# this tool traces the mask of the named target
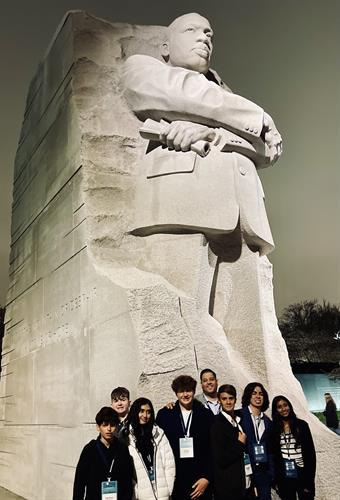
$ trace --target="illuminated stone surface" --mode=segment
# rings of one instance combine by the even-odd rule
[[[240,255],[231,266],[226,261],[221,278],[226,281],[214,303],[214,319],[209,313],[208,295],[213,279],[209,265],[210,253],[202,235],[156,235],[140,238],[128,234],[134,215],[135,186],[145,145],[138,133],[138,121],[130,112],[122,96],[120,73],[122,58],[137,52],[156,56],[163,29],[159,27],[141,27],[112,24],[77,11],[66,16],[31,84],[16,160],[12,228],[11,281],[8,297],[1,382],[0,485],[24,497],[37,500],[58,500],[70,498],[75,466],[83,445],[95,435],[94,416],[100,407],[109,403],[110,390],[119,384],[129,387],[133,396],[148,395],[158,407],[171,398],[170,381],[179,373],[189,373],[196,377],[199,370],[208,366],[218,371],[220,382],[234,383],[240,391],[249,380],[261,380],[272,396],[282,392],[291,398],[299,416],[310,421],[318,450],[318,499],[336,498],[339,463],[339,440],[307,413],[307,406],[299,384],[292,375],[285,345],[278,330],[273,302],[271,266],[266,257],[260,257],[244,244],[239,246]],[[170,260],[179,264],[176,268],[167,265]],[[231,247],[229,262],[234,261]]]

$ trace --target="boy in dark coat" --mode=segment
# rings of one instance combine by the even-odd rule
[[[246,485],[245,464],[244,457],[246,437],[240,425],[240,419],[234,412],[236,400],[236,390],[234,386],[225,384],[220,387],[218,391],[218,395],[221,406],[221,412],[214,419],[211,429],[211,446],[213,461],[213,478],[214,500],[240,500],[245,498],[246,490]],[[250,474],[251,470],[246,471]]]
[[[133,471],[131,458],[126,445],[119,441],[115,434],[116,429],[119,423],[119,418],[117,412],[109,407],[103,407],[96,416],[96,422],[99,435],[96,440],[92,440],[84,447],[80,456],[75,475],[73,494],[73,500],[102,500],[102,484],[106,483],[105,488],[113,488],[117,487],[117,500],[131,500],[133,491],[132,483]]]
[[[163,408],[157,414],[156,422],[164,431],[170,443],[174,454],[176,465],[176,477],[172,496],[173,500],[211,500],[211,462],[209,434],[213,416],[202,404],[194,400],[196,382],[192,377],[184,375],[176,378],[172,383],[172,388],[176,394],[177,401],[173,409]]]

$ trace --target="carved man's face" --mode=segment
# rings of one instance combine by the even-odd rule
[[[162,50],[162,54],[166,61],[172,66],[181,67],[196,71],[204,74],[208,71],[213,48],[212,43],[213,32],[208,20],[197,14],[187,14],[176,19],[168,28],[168,39],[163,45]]]

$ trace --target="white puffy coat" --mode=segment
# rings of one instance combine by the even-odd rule
[[[131,427],[129,437],[129,452],[133,459],[137,480],[135,487],[135,498],[138,500],[169,500],[170,496],[172,492],[175,478],[175,462],[172,450],[168,440],[163,430],[156,425],[153,428],[154,452],[154,466],[155,480],[153,486],[149,478],[148,472],[141,455],[136,448],[136,441]]]

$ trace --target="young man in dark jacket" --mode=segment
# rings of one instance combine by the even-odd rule
[[[211,479],[210,429],[213,418],[213,414],[194,398],[196,382],[192,377],[183,374],[172,381],[172,388],[177,396],[177,400],[173,409],[163,408],[158,412],[156,422],[164,431],[170,443],[174,454],[176,465],[176,477],[172,496],[172,500],[211,500],[211,489],[210,485]]]
[[[235,414],[236,390],[232,385],[224,384],[219,388],[218,393],[219,401],[221,405],[221,412],[215,416],[211,430],[211,440],[213,471],[213,480],[214,500],[243,500],[246,496],[246,488],[250,479],[247,482],[246,475],[250,477],[251,471],[250,467],[246,468],[245,461],[245,452],[246,436],[240,424],[240,417]]]
[[[256,488],[259,500],[271,500],[271,490],[274,480],[274,462],[269,440],[272,427],[272,421],[263,413],[269,408],[269,398],[267,392],[261,383],[257,382],[252,382],[245,387],[242,399],[242,408],[239,413],[241,418],[241,425],[247,437],[246,446],[246,452],[249,456],[253,474],[252,477],[253,486]]]
[[[119,418],[117,413],[111,407],[103,407],[96,416],[96,422],[99,435],[96,440],[92,440],[84,447],[79,459],[75,475],[73,494],[73,500],[102,500],[102,492],[112,493],[117,492],[117,500],[131,500],[133,490],[132,483],[133,471],[131,458],[125,444],[119,441],[115,434],[116,429],[119,423]]]

